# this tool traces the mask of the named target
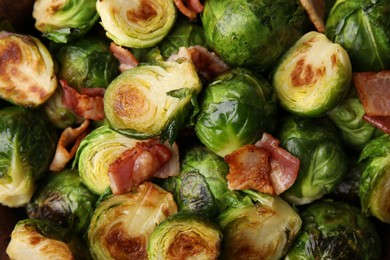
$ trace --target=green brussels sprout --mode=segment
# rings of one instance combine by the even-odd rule
[[[358,208],[341,201],[321,200],[313,203],[309,205],[301,211],[302,227],[299,233],[285,258],[286,260],[307,259],[369,259],[371,260],[380,259],[381,249],[381,242],[376,228],[369,218],[364,217]]]
[[[86,0],[82,1],[76,0],[63,0],[59,1],[49,0],[36,0],[34,3],[32,15],[35,20],[35,27],[39,32],[43,33],[43,37],[57,43],[65,43],[83,36],[96,24],[99,18],[96,8],[96,0]]]
[[[220,254],[220,249],[222,241],[222,232],[217,224],[206,217],[201,215],[186,213],[178,213],[170,216],[159,224],[154,230],[150,236],[148,246],[148,260],[161,259],[202,259],[217,260]]]
[[[79,234],[83,234],[87,229],[95,207],[98,196],[92,193],[81,181],[78,171],[75,170],[66,169],[60,172],[48,174],[43,180],[41,180],[38,188],[30,202],[26,206],[26,211],[29,218],[47,219],[57,223],[64,227],[69,229]]]
[[[276,123],[277,105],[273,90],[268,82],[263,77],[243,68],[234,68],[217,77],[205,90],[201,99],[199,111],[195,125],[195,131],[197,136],[204,145],[220,156],[224,156],[244,145],[252,143],[261,138],[263,131],[272,131]]]
[[[154,46],[158,43],[167,35],[174,24],[176,19],[176,8],[173,1],[169,0],[153,0],[155,1],[145,0],[130,1],[124,2],[119,0],[111,1],[96,1],[96,7],[101,19],[101,24],[106,31],[106,35],[117,44],[123,46],[131,48],[145,48]]]
[[[139,186],[132,192],[119,195],[115,195],[109,196],[98,205],[94,212],[88,232],[88,247],[93,259],[148,259],[147,251],[149,238],[156,226],[169,216],[177,212],[177,207],[172,194],[166,191],[159,186],[150,182],[145,182]]]
[[[48,170],[55,153],[57,142],[57,134],[45,118],[39,113],[33,110],[28,110],[18,106],[11,106],[0,110],[0,202],[2,204],[11,207],[17,207],[24,206],[31,198],[36,187],[36,181],[42,177]]]
[[[55,73],[55,68],[53,59],[49,51],[39,39],[29,35],[20,34],[0,31],[0,98],[4,99],[11,103],[26,107],[36,107],[44,103],[54,92],[57,87],[58,82]]]
[[[300,160],[300,167],[297,178],[293,185],[280,195],[289,202],[299,205],[307,204],[319,199],[333,191],[340,183],[346,174],[349,166],[349,161],[345,150],[339,137],[335,127],[329,119],[325,117],[321,118],[304,118],[292,115],[288,115],[280,121],[278,137],[281,146]]]
[[[294,114],[302,116],[323,116],[337,105],[344,97],[350,87],[352,76],[352,69],[348,54],[340,45],[332,42],[323,34],[315,31],[311,31],[302,36],[281,58],[273,73],[272,84],[275,90],[276,96],[281,106],[286,110]]]
[[[352,66],[354,71],[380,71],[390,68],[390,28],[388,25],[390,21],[390,3],[385,0],[377,0],[373,1],[365,0],[348,1],[344,0],[337,0],[330,12],[326,21],[325,28],[325,33],[330,40],[343,46],[348,53],[351,60]]]
[[[375,127],[371,124],[363,120],[363,116],[365,112],[364,108],[356,92],[356,88],[350,88],[350,92],[343,101],[342,101],[333,109],[327,114],[336,126],[341,132],[341,136],[344,142],[351,148],[357,151],[361,151],[364,146],[368,141],[372,139],[375,133]]]
[[[297,212],[285,201],[278,196],[274,196],[252,192],[251,195],[256,202],[251,205],[236,207],[230,207],[218,217],[218,221],[223,233],[222,259],[235,259],[281,259],[286,253],[300,229],[302,222]]]
[[[119,63],[118,61],[109,50],[109,43],[95,36],[86,36],[63,45],[59,49],[55,57],[59,66],[57,75],[59,79],[65,79],[69,85],[78,90],[82,88],[106,88],[109,84],[119,73]]]
[[[305,32],[310,22],[304,9],[295,0],[258,0],[254,1],[242,0],[231,0],[227,1],[209,0],[205,2],[201,20],[204,28],[206,40],[208,45],[213,50],[227,63],[233,67],[245,67],[249,66],[254,67],[258,70],[265,71],[269,70],[279,58],[287,49],[291,45]]]
[[[60,226],[56,223],[48,220],[40,219],[23,219],[16,224],[11,234],[11,239],[6,250],[6,252],[10,259],[86,259],[91,259],[87,248],[83,243],[81,239],[69,230]]]
[[[364,167],[364,170],[360,180],[359,194],[362,210],[364,214],[374,216],[385,223],[390,223],[390,184],[390,139],[389,135],[383,135],[370,141],[363,149],[359,157],[359,162],[363,163]]]
[[[158,63],[141,65],[129,70],[123,72],[111,82],[106,91],[104,97],[104,111],[107,119],[111,127],[117,131],[138,139],[146,139],[160,135],[163,140],[169,140],[171,144],[187,119],[191,110],[198,105],[196,98],[202,87],[202,83],[198,75],[194,66],[191,62],[184,59],[179,61],[166,61]]]

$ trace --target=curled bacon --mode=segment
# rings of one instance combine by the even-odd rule
[[[193,20],[198,16],[196,15],[200,13],[203,11],[204,7],[200,0],[183,0],[174,0],[174,2],[179,11],[184,15],[190,19]]]
[[[119,62],[120,64],[119,68],[120,72],[136,67],[139,63],[137,59],[135,57],[129,50],[122,47],[118,45],[113,42],[112,41],[109,47],[109,48],[111,52],[114,56]]]

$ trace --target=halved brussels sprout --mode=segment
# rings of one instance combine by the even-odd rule
[[[389,135],[383,135],[370,141],[363,149],[358,160],[364,165],[364,171],[360,179],[359,194],[362,210],[364,214],[374,216],[385,223],[390,223],[390,139]]]
[[[178,213],[170,216],[159,224],[154,230],[150,236],[148,246],[148,259],[200,259],[217,260],[220,254],[220,248],[222,241],[222,232],[217,224],[204,216],[190,213]]]
[[[135,138],[145,139],[161,135],[163,140],[169,140],[171,143],[175,138],[190,112],[196,104],[196,98],[201,89],[202,84],[193,64],[189,61],[184,59],[177,61],[166,61],[158,63],[141,65],[129,70],[123,72],[111,82],[106,91],[104,97],[104,109],[106,117],[111,127],[117,131]]]
[[[87,260],[91,258],[87,248],[83,243],[81,239],[66,228],[61,227],[56,223],[48,220],[36,219],[25,219],[19,221],[15,226],[11,234],[11,239],[6,250],[6,252],[10,259],[85,259]]]
[[[55,73],[54,63],[51,55],[49,51],[39,39],[32,36],[14,33],[10,33],[5,31],[0,31],[0,97],[14,104],[26,107],[36,107],[44,103],[54,92],[57,87],[58,82]]]
[[[300,160],[300,167],[297,178],[292,187],[280,195],[288,201],[298,205],[307,204],[313,201],[321,198],[335,189],[340,183],[346,174],[349,166],[349,161],[345,150],[339,137],[335,127],[329,119],[325,117],[321,118],[304,118],[292,115],[288,115],[280,121],[278,137],[281,146]]]
[[[57,173],[51,173],[41,180],[37,190],[31,200],[26,206],[26,211],[29,217],[32,218],[46,219],[57,223],[66,228],[79,234],[83,234],[88,228],[98,197],[94,194],[82,183],[77,170],[66,169]]]
[[[118,61],[109,50],[109,43],[102,39],[96,36],[86,36],[81,38],[60,46],[55,56],[57,62],[59,66],[57,75],[59,79],[64,79],[72,87],[79,90],[82,88],[106,88],[109,84],[119,73],[119,63]]]
[[[388,25],[390,21],[390,2],[383,0],[370,1],[364,0],[347,1],[345,0],[337,0],[330,12],[326,21],[325,33],[330,40],[343,46],[348,53],[351,60],[354,71],[378,71],[385,70],[390,68],[390,28]]]
[[[94,259],[148,259],[147,251],[149,238],[156,226],[169,216],[177,212],[177,207],[172,195],[160,187],[150,182],[145,182],[132,192],[124,194],[110,196],[101,202],[97,207],[92,218],[88,233],[88,242],[90,253]]]
[[[76,0],[36,0],[34,4],[32,15],[35,20],[35,28],[39,31],[43,33],[43,37],[47,38],[54,42],[61,43],[67,43],[67,42],[85,35],[95,24],[99,20],[99,15],[96,10],[96,0],[86,0],[82,1]]]
[[[237,207],[232,207],[221,213],[218,219],[219,224],[223,232],[223,245],[221,259],[231,260],[262,259],[281,259],[286,253],[300,229],[302,221],[297,212],[285,201],[279,197],[252,192],[250,196],[254,199],[255,203],[252,205]]]
[[[214,81],[209,84],[205,90],[200,101],[200,110],[197,116],[195,127],[196,134],[202,143],[211,150],[220,156],[224,156],[244,145],[252,143],[261,138],[263,131],[272,131],[276,125],[277,106],[275,96],[273,90],[268,81],[261,76],[249,70],[242,68],[234,68],[217,77]]]
[[[96,2],[96,7],[101,19],[101,23],[106,31],[106,35],[117,44],[123,46],[133,48],[147,48],[155,45],[165,37],[173,26],[176,19],[176,8],[172,0],[138,0],[134,1],[110,0],[101,0]]]
[[[300,215],[303,223],[301,230],[290,249],[285,258],[286,260],[307,259],[369,259],[371,260],[380,259],[381,251],[381,242],[377,231],[370,219],[363,216],[358,208],[344,202],[327,200],[321,200],[309,205],[301,211]]]
[[[302,36],[281,58],[273,73],[272,84],[275,90],[276,96],[281,106],[288,111],[294,114],[302,116],[322,116],[335,107],[345,96],[350,86],[352,75],[352,69],[348,54],[340,45],[332,42],[323,34],[315,31],[311,31]]]
[[[45,117],[33,110],[28,110],[18,106],[11,106],[0,110],[0,202],[2,204],[11,207],[20,207],[29,202],[36,187],[36,181],[42,177],[48,170],[56,149],[57,135],[54,129],[48,122]]]
[[[201,20],[203,25],[208,46],[213,50],[227,63],[233,67],[240,66],[255,66],[257,70],[266,71],[270,69],[279,58],[281,54],[303,34],[310,23],[304,9],[300,6],[298,2],[293,0],[259,0],[255,1],[243,0],[230,0],[226,1],[214,0],[205,1],[204,10],[201,15]]]

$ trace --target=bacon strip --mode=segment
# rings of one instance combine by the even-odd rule
[[[69,86],[65,80],[60,80],[60,83],[63,89],[63,95],[62,100],[64,105],[78,115],[86,119],[95,120],[97,121],[105,119],[103,100],[104,92],[104,88],[98,88],[82,89],[80,94],[76,89]]]
[[[369,116],[366,114],[363,115],[363,120],[371,124],[385,133],[390,134],[390,116]]]
[[[262,139],[256,142],[254,145],[250,144],[243,146],[232,153],[224,157],[225,161],[229,164],[229,172],[227,176],[228,182],[228,188],[232,190],[239,190],[250,189],[269,194],[276,195],[280,194],[292,186],[298,175],[300,160],[279,146],[279,141],[269,134],[264,133]]]
[[[200,13],[203,11],[204,7],[200,0],[188,0],[183,2],[183,0],[174,0],[174,2],[176,6],[180,12],[191,20],[193,20],[198,16],[196,15]]]
[[[73,158],[79,146],[81,141],[89,132],[89,128],[90,122],[89,120],[85,120],[79,127],[75,128],[69,127],[65,128],[61,135],[57,144],[57,147],[55,155],[50,165],[49,170],[56,172],[63,170],[71,159]]]
[[[311,21],[315,27],[317,31],[323,33],[325,30],[324,15],[325,17],[325,0],[300,0],[301,5],[303,6],[307,13]]]
[[[119,69],[120,72],[136,67],[139,63],[137,59],[135,57],[129,50],[122,47],[118,45],[113,42],[111,42],[109,48],[111,52],[114,56],[118,60],[120,64]]]

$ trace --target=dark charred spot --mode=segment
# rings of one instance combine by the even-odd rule
[[[142,115],[145,110],[145,98],[143,94],[135,88],[129,87],[131,88],[121,88],[121,89],[117,94],[114,105],[114,110],[119,116],[132,117],[137,117],[138,115]]]
[[[336,67],[337,65],[338,60],[336,55],[334,53],[333,55],[332,53],[331,58],[332,67]]]
[[[45,89],[40,86],[36,85],[32,85],[28,87],[28,91],[26,92],[31,93],[33,93],[35,97],[36,96],[39,96],[41,100],[46,98],[48,94],[46,90],[45,92]]]
[[[192,256],[195,256],[202,252],[207,250],[209,246],[211,247],[212,245],[208,245],[200,236],[199,234],[187,232],[188,233],[182,233],[175,236],[174,242],[169,246],[168,253],[171,259],[179,260],[183,260],[188,258]]]
[[[298,87],[310,85],[314,83],[315,81],[315,75],[316,75],[312,66],[313,65],[307,64],[305,63],[305,59],[301,58],[297,63],[293,71],[291,72],[290,76],[294,87]]]
[[[43,240],[42,236],[38,233],[39,232],[33,231],[31,234],[29,241],[30,241],[30,245],[34,246],[39,244]]]
[[[140,21],[146,21],[151,19],[156,16],[157,16],[157,12],[153,6],[152,2],[147,0],[143,0],[138,8],[138,9],[127,10],[127,19],[133,23],[137,23]]]
[[[2,48],[0,48],[0,72],[2,72],[7,71],[7,67],[11,65],[9,64],[14,64],[19,63],[22,57],[22,54],[19,45],[11,41],[7,44],[7,45]]]

